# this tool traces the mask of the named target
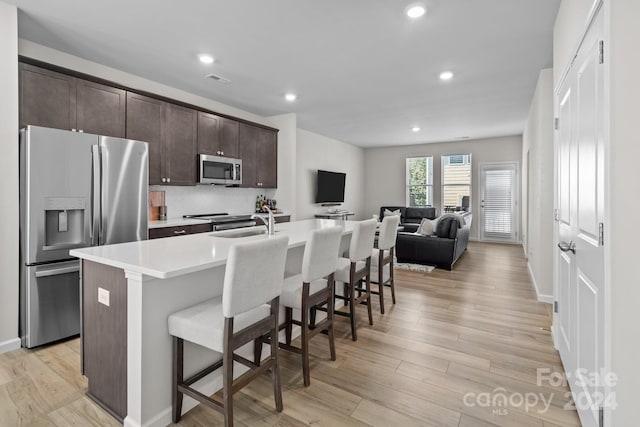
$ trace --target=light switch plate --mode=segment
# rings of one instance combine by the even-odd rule
[[[98,290],[98,302],[106,306],[110,306],[110,292],[107,290],[99,287]]]

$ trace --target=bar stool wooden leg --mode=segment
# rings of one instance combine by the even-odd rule
[[[184,362],[184,342],[182,338],[173,337],[173,376],[172,399],[173,416],[172,417],[174,423],[178,423],[180,421],[183,401],[183,393],[178,391],[178,385],[182,384],[184,380],[183,374]]]
[[[334,361],[336,360],[336,355],[334,337],[334,328],[333,324],[334,320],[334,304],[331,303],[334,301],[335,283],[332,273],[328,281],[331,294],[329,301],[327,305],[327,317],[329,320],[329,324],[327,332],[329,340],[330,348],[331,360]]]
[[[285,310],[285,322],[286,326],[285,331],[285,341],[287,345],[291,345],[292,335],[292,308],[290,307],[286,307]]]
[[[271,353],[270,358],[271,362],[272,380],[276,409],[279,413],[283,411],[283,405],[280,374],[278,359],[278,324],[279,298],[277,298],[271,302],[271,315],[276,317],[271,332]]]
[[[385,314],[384,299],[384,287],[385,287],[383,278],[384,276],[383,272],[384,270],[383,260],[384,258],[384,251],[380,251],[378,261],[378,289],[381,314]]]
[[[356,284],[355,275],[355,264],[353,263],[351,264],[350,279],[350,283],[348,284],[349,306],[350,319],[352,336],[352,341],[357,341],[356,322],[355,294],[355,282]]]
[[[224,416],[225,427],[233,427],[233,392],[232,388],[233,384],[233,348],[232,344],[233,328],[233,318],[225,318],[224,335],[224,346],[225,350],[223,353],[223,407],[222,411]]]
[[[369,325],[373,325],[372,309],[371,294],[371,287],[370,274],[367,274],[365,284],[366,282],[366,296],[368,315]]]
[[[304,386],[310,386],[310,376],[309,343],[309,312],[308,299],[310,283],[303,283],[303,295],[301,313],[301,336],[302,354],[301,352],[303,370]]]
[[[396,304],[395,288],[394,269],[394,263],[393,259],[394,255],[394,252],[393,247],[390,252],[391,260],[389,265],[390,271],[390,285],[392,296],[392,300],[393,304]]]

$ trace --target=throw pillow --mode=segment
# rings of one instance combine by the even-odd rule
[[[398,208],[398,210],[391,211],[387,209],[385,209],[383,213],[385,217],[388,216],[401,216],[401,212]]]
[[[442,237],[449,238],[450,231],[451,225],[453,218],[448,217],[444,217],[439,220],[436,227],[435,233],[438,237]]]
[[[426,218],[423,218],[421,223],[417,231],[420,234],[426,236],[430,236],[435,234],[435,220],[431,220]]]

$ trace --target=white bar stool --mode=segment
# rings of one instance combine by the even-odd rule
[[[384,286],[391,287],[392,301],[394,305],[396,302],[393,265],[395,245],[396,245],[397,231],[401,217],[394,215],[384,217],[379,229],[378,247],[373,249],[371,257],[371,272],[372,282],[378,284],[378,290],[370,293],[379,295],[381,315],[385,313],[384,302]],[[388,269],[384,268],[388,265]]]
[[[285,279],[280,302],[285,308],[285,322],[279,327],[286,330],[286,343],[280,343],[280,348],[301,354],[304,380],[305,386],[310,386],[309,340],[319,333],[326,331],[329,340],[331,360],[336,360],[333,324],[333,308],[334,274],[337,262],[343,227],[335,226],[312,231],[306,243],[303,258],[302,273]],[[327,304],[327,318],[310,328],[310,309],[320,304]],[[301,326],[301,349],[291,346],[292,325]],[[299,309],[301,313],[301,321],[293,320],[293,309]]]
[[[288,237],[284,236],[236,244],[230,248],[224,279],[223,295],[170,315],[168,319],[169,332],[173,340],[173,377],[172,392],[173,422],[178,423],[181,417],[183,394],[187,395],[224,414],[225,426],[233,426],[233,395],[257,376],[271,371],[276,408],[280,412],[283,408],[277,353],[279,298],[282,288],[288,241]],[[184,363],[184,340],[206,347],[222,354],[222,359],[185,380],[183,376]],[[208,397],[189,386],[218,369],[223,367],[223,400]],[[254,362],[233,353],[240,347],[254,340]],[[265,334],[271,334],[271,357],[261,363],[262,340]],[[233,361],[243,364],[251,369],[233,381]]]
[[[351,321],[352,340],[357,341],[356,324],[356,305],[366,300],[368,313],[369,325],[373,324],[371,304],[370,279],[370,269],[371,257],[374,241],[377,221],[374,218],[356,223],[351,238],[349,253],[349,258],[339,258],[336,268],[335,277],[336,281],[343,283],[344,295],[335,294],[333,298],[342,299],[349,308],[347,313],[340,311],[335,311],[336,315],[349,317]],[[355,285],[364,280],[365,282],[365,287]],[[357,290],[359,294],[357,298],[354,296]]]

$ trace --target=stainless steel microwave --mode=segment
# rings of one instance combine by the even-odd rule
[[[242,160],[233,158],[200,154],[199,157],[199,184],[206,184],[237,185],[242,184]]]

